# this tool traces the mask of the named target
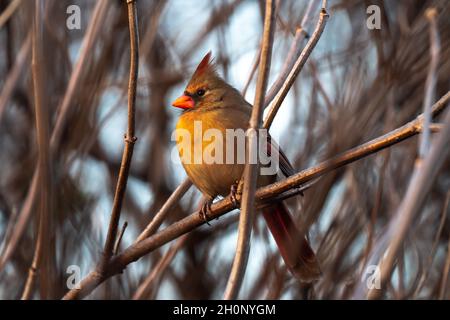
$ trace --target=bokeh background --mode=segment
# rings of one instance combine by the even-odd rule
[[[32,298],[61,298],[67,290],[68,266],[77,265],[84,277],[94,267],[101,254],[106,235],[127,123],[127,92],[129,65],[129,35],[125,1],[63,0],[44,0],[43,5],[43,60],[41,64],[43,99],[49,112],[48,129],[52,137],[51,180],[48,191],[51,199],[42,264]],[[399,127],[421,114],[429,62],[429,25],[423,14],[428,7],[438,8],[438,31],[441,42],[436,99],[446,93],[450,83],[450,2],[413,0],[389,1],[335,0],[328,3],[330,17],[318,44],[295,83],[270,129],[298,171]],[[131,244],[185,176],[170,139],[179,111],[169,105],[181,92],[202,55],[211,50],[222,76],[253,102],[256,76],[251,77],[261,38],[265,2],[253,0],[138,0],[140,55],[137,104],[137,140],[121,218],[128,223],[121,245],[122,250]],[[316,250],[324,276],[312,286],[298,283],[286,270],[262,218],[256,220],[248,268],[240,297],[260,299],[345,299],[350,297],[360,278],[368,253],[398,208],[408,184],[417,154],[418,137],[414,137],[388,149],[327,174],[303,196],[288,201],[299,224],[308,225],[312,246]],[[35,250],[39,217],[36,202],[30,200],[38,156],[31,64],[31,30],[35,6],[32,0],[0,0],[0,17],[14,2],[15,9],[0,27],[0,299],[16,299],[21,297]],[[449,210],[450,163],[447,159],[407,237],[393,275],[383,299],[450,298],[447,281],[450,228]],[[210,299],[222,297],[235,251],[238,215],[236,211],[192,232],[173,249],[172,259],[155,274],[139,299]],[[289,67],[286,63],[298,27],[311,34],[318,19],[321,1],[279,0],[277,4],[276,30],[269,86]],[[126,270],[98,287],[88,298],[129,300],[152,273],[172,244],[168,244],[129,265]],[[200,193],[192,187],[161,227],[162,228],[195,211],[199,207]],[[381,13],[381,29],[368,30],[366,8],[372,4],[378,5]],[[78,5],[81,15],[81,29],[70,30],[66,25],[69,5]],[[305,38],[294,52],[298,54],[307,42]]]

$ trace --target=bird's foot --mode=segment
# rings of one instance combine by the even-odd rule
[[[237,183],[232,184],[230,188],[230,192],[229,197],[231,201],[235,207],[239,207],[240,206],[240,202],[238,199],[237,195],[241,195],[241,193],[239,189],[239,181],[235,182]]]
[[[199,212],[200,215],[204,222],[210,226],[209,219],[208,221],[208,216],[211,212],[211,205],[213,201],[213,198],[209,198],[205,200]]]

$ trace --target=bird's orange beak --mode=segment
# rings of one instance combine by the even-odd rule
[[[172,106],[184,109],[189,109],[193,107],[194,107],[194,100],[190,97],[186,95],[183,95],[176,99],[172,104]]]

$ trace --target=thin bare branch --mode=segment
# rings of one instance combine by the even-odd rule
[[[281,87],[276,96],[269,110],[264,123],[264,128],[270,128],[271,125],[281,105],[288,93],[294,82],[310,55],[312,51],[316,45],[325,27],[326,22],[329,16],[324,5],[321,10],[318,22],[312,36],[309,40],[307,44],[295,63],[286,80]]]
[[[258,130],[262,124],[262,120],[263,106],[267,85],[270,68],[273,40],[275,25],[275,1],[270,0],[266,0],[264,25],[263,38],[261,48],[260,65],[254,102],[248,130],[247,131],[247,145],[246,162],[243,177],[243,188],[237,245],[236,252],[228,281],[224,295],[224,299],[236,299],[239,293],[245,273],[247,265],[250,248],[250,240],[251,236],[254,212],[254,200],[259,167],[258,163],[251,163],[250,160],[255,153],[258,145]]]
[[[43,83],[42,62],[42,54],[43,30],[41,17],[43,6],[43,0],[38,0],[35,2],[34,29],[32,36],[32,60],[33,90],[35,110],[37,139],[39,153],[38,160],[39,193],[40,197],[39,206],[39,220],[36,244],[33,260],[29,272],[22,295],[22,300],[26,300],[30,298],[33,292],[34,284],[38,274],[41,274],[41,282],[47,282],[49,274],[40,270],[47,239],[47,232],[49,223],[51,179],[50,173],[49,140],[49,120],[48,107],[44,100],[42,88]],[[46,298],[45,296],[40,298]]]
[[[123,153],[112,209],[110,221],[102,258],[99,266],[101,272],[108,261],[113,254],[113,250],[118,228],[123,200],[125,195],[126,187],[133,154],[134,145],[137,139],[135,136],[135,110],[138,72],[139,66],[139,46],[138,23],[136,4],[135,0],[127,0],[128,20],[129,24],[130,42],[130,66],[128,90],[128,126],[125,138],[125,147]]]
[[[315,9],[318,3],[318,0],[310,0],[302,20],[300,27],[296,31],[286,58],[281,71],[279,75],[270,88],[265,98],[264,106],[267,107],[270,103],[275,97],[282,87],[289,75],[293,68],[295,62],[300,56],[302,43],[305,38],[309,37],[308,31],[309,23],[310,19],[311,21],[312,13]]]
[[[123,236],[128,226],[128,222],[126,221],[125,221],[122,226],[121,233],[120,231],[119,237],[118,237],[114,247],[113,254],[116,255],[118,253]]]
[[[253,64],[246,82],[241,92],[242,95],[245,96],[248,89],[255,73],[258,68],[261,54],[261,49],[260,47],[256,55],[255,56]]]
[[[151,221],[144,230],[138,237],[135,242],[136,243],[141,241],[150,236],[157,230],[164,220],[165,218],[173,209],[179,202],[185,193],[189,190],[192,185],[192,183],[189,178],[186,178],[175,190],[163,205],[160,210],[159,210]]]

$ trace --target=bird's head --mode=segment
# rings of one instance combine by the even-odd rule
[[[223,101],[224,97],[232,92],[235,93],[235,89],[226,83],[216,72],[216,67],[211,58],[211,52],[208,52],[197,67],[186,87],[183,95],[176,99],[172,104],[173,106],[187,110],[214,107],[219,103]]]

